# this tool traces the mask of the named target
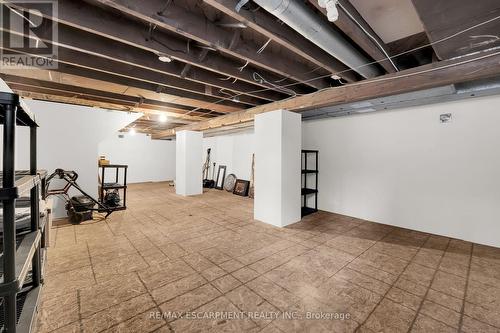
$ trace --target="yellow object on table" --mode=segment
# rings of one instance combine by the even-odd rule
[[[110,161],[106,159],[105,160],[105,156],[100,156],[98,163],[99,166],[108,165],[110,164]]]

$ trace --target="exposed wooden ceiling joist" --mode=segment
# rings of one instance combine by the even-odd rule
[[[284,109],[297,112],[323,107],[365,100],[442,86],[462,82],[497,76],[500,76],[500,51],[478,55],[468,56],[463,58],[439,62],[367,80],[339,87],[332,88],[310,94],[272,103],[229,115],[222,116],[205,121],[167,131],[154,137],[159,138],[173,137],[178,130],[191,130],[200,131],[253,121],[255,115],[280,109]]]
[[[123,46],[116,42],[104,40],[97,36],[93,38],[85,34],[81,35],[70,29],[64,29],[58,34],[63,41],[57,42],[58,50],[57,62],[128,78],[155,84],[160,87],[173,88],[172,93],[208,102],[215,102],[236,94],[227,93],[222,90],[218,93],[206,90],[205,83],[193,82],[171,75],[164,70],[170,64],[163,64],[152,54],[133,48],[122,53]],[[48,45],[52,44],[49,36],[51,21],[47,22],[42,28],[37,30],[37,37]],[[259,105],[267,102],[248,95],[239,95],[239,102],[253,106]],[[80,48],[72,45],[85,46],[79,44],[88,44],[89,49],[91,44],[95,46],[95,52]],[[221,103],[229,106],[242,107],[229,100]],[[23,32],[11,30],[7,31],[23,37]],[[183,93],[184,92],[199,94],[201,96]],[[213,107],[219,108],[218,104]],[[183,91],[175,91],[178,89]]]
[[[209,137],[223,135],[227,135],[236,133],[240,133],[243,131],[249,131],[253,130],[254,124],[251,122],[246,122],[248,123],[243,123],[230,126],[227,126],[222,128],[218,128],[207,130],[203,133],[204,137]],[[154,134],[158,134],[160,133],[156,133]]]
[[[57,46],[74,50],[140,68],[148,71],[152,71],[168,75],[165,79],[170,85],[180,81],[182,86],[188,85],[193,86],[207,84],[219,89],[224,89],[230,92],[240,93],[244,94],[242,98],[246,95],[266,101],[275,101],[283,98],[283,94],[281,94],[271,91],[258,92],[252,93],[253,90],[258,90],[258,87],[241,81],[235,82],[221,80],[214,76],[212,72],[198,68],[190,68],[189,72],[183,74],[185,67],[183,63],[179,62],[163,63],[158,60],[158,56],[150,52],[137,48],[132,48],[125,44],[97,35],[93,34],[62,24],[57,24],[58,34],[58,38],[57,42],[52,42]],[[52,43],[50,35],[52,22],[46,19],[42,26],[38,27],[36,31],[36,37],[48,44]],[[255,103],[262,104],[257,101],[249,102],[250,104]],[[125,47],[128,52],[122,52]],[[17,33],[11,28],[10,32]]]
[[[169,111],[181,114],[188,112],[191,114],[197,114],[192,110],[198,106],[194,105],[189,108],[183,106],[188,105],[190,101],[180,97],[163,93],[157,93],[149,90],[132,87],[125,85],[126,81],[122,79],[122,84],[111,83],[88,77],[88,72],[84,71],[79,72],[79,68],[75,69],[74,74],[70,74],[40,69],[28,69],[21,70],[17,69],[1,68],[0,72],[8,75],[37,80],[50,83],[51,82],[58,83],[70,86],[96,90],[134,97],[142,99],[147,99],[160,102],[169,107]],[[199,110],[201,114],[205,110]]]
[[[164,113],[170,117],[169,113],[156,110],[152,110],[144,107],[125,106],[121,104],[112,103],[108,102],[100,102],[93,100],[91,100],[76,96],[71,97],[56,95],[52,93],[48,94],[29,91],[25,91],[21,89],[18,89],[14,91],[23,98],[44,101],[67,104],[74,105],[78,105],[90,107],[96,107],[108,110],[111,110],[127,112],[136,112],[145,114],[149,114],[158,115]],[[177,122],[182,122],[182,118],[175,118]]]
[[[435,51],[439,59],[443,60],[491,48],[500,46],[500,18],[500,1],[496,0],[466,1],[434,0],[412,0],[431,42],[435,43],[445,38],[448,39],[433,45]],[[464,30],[467,32],[453,38],[447,38]],[[491,20],[492,21],[484,25],[483,23]]]
[[[130,131],[132,128],[138,133],[153,135],[167,129],[173,128],[182,125],[177,122],[169,118],[166,122],[159,121],[158,116],[152,116],[147,114],[133,122],[128,125],[119,132],[123,132],[122,133]]]
[[[190,82],[176,77],[166,76],[164,74],[139,68],[135,66],[118,62],[100,57],[81,53],[70,49],[60,48],[58,55],[58,62],[70,65],[108,74],[119,77],[116,81],[111,82],[119,83],[124,78],[149,83],[161,88],[166,92],[175,95],[201,101],[198,107],[224,112],[232,112],[246,107],[245,104],[253,106],[261,104],[262,101],[248,96],[243,95],[239,97],[240,101],[244,105],[234,102],[229,99],[214,105],[214,103],[228,97],[222,94],[208,93],[204,84]]]
[[[246,26],[256,31],[298,55],[333,74],[334,73],[342,72],[341,76],[348,82],[353,82],[358,80],[353,71],[349,71],[347,66],[346,66],[309,41],[298,34],[293,30],[285,25],[280,23],[276,18],[262,10],[256,11],[250,11],[243,8],[238,12],[235,9],[236,2],[232,0],[202,0],[207,4],[219,10],[229,16],[241,22]]]
[[[214,96],[204,95],[205,91],[204,86],[199,87],[199,91],[194,93],[195,85],[190,86],[189,82],[181,82],[187,89],[182,91],[178,86],[166,85],[160,82],[168,82],[162,74],[152,72],[148,73],[134,66],[119,64],[97,56],[85,55],[76,51],[60,48],[58,56],[58,66],[55,71],[71,74],[79,75],[112,83],[125,84],[129,86],[151,91],[152,92],[159,91],[182,98],[186,105],[205,109],[209,109],[224,113],[239,111],[244,108],[241,104],[229,101],[218,103],[224,96]]]
[[[338,20],[334,24],[364,51],[375,60],[389,73],[393,73],[397,71],[387,58],[382,49],[387,52],[387,48],[383,41],[377,35],[373,30],[366,22],[353,5],[347,0],[339,0],[341,6],[346,9],[350,16],[340,7]],[[311,4],[326,16],[327,14],[326,9],[320,7],[317,0],[308,0]]]
[[[139,2],[131,0],[89,0],[88,2],[107,6],[135,18],[152,24],[161,29],[165,29],[201,43],[237,58],[271,72],[303,83],[317,89],[321,89],[331,86],[325,78],[318,79],[318,73],[314,69],[299,62],[281,57],[280,61],[276,61],[276,55],[265,52],[259,53],[260,46],[254,44],[248,41],[241,40],[235,47],[231,48],[231,37],[224,29],[209,21],[206,17],[202,17],[179,6],[172,2],[167,6],[164,0],[152,0]]]
[[[189,120],[189,123],[201,120],[205,120],[204,116],[208,112],[186,110],[175,108],[169,103],[132,96],[120,94],[99,90],[74,86],[34,79],[5,74],[0,74],[0,76],[14,91],[29,91],[43,94],[70,97],[75,97],[86,100],[121,105],[127,108],[134,107],[139,107],[142,109],[146,109],[163,113],[168,113],[169,116],[180,119]]]
[[[192,46],[188,49],[187,43],[157,29],[151,32],[151,24],[135,21],[125,17],[121,17],[81,1],[65,0],[58,0],[58,13],[55,17],[52,12],[46,11],[44,7],[37,7],[36,10],[40,11],[45,17],[70,26],[123,43],[130,47],[142,49],[156,55],[165,54],[174,59],[211,72],[217,80],[242,81],[255,86],[251,91],[266,89],[274,90],[282,94],[302,94],[309,91],[303,89],[303,85],[294,85],[287,88],[295,93],[280,90],[268,83],[255,80],[253,67],[249,66],[242,70],[237,69],[244,64],[223,56],[216,52],[210,52],[210,55],[200,60],[200,57],[206,50]],[[283,78],[265,71],[261,72],[271,83]],[[12,4],[24,9],[30,9],[30,2]]]
[[[162,111],[162,107],[152,106],[147,104],[137,105],[130,105],[127,103],[113,100],[109,101],[107,99],[98,97],[60,91],[56,91],[52,89],[46,89],[38,87],[32,88],[34,87],[8,82],[12,85],[11,87],[16,93],[23,97],[32,99],[62,103],[91,107],[95,107],[112,110],[128,112],[139,112],[145,114],[150,114],[156,116],[163,114],[180,125],[192,124],[195,118],[201,118],[199,121],[208,119],[206,117],[194,116],[190,119],[184,119],[183,116],[173,115],[167,112]]]
[[[435,54],[427,36],[426,32],[421,32],[386,44],[390,54],[395,56],[394,60],[400,69],[407,69],[431,63],[435,58]]]

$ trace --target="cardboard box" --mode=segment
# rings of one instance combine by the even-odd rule
[[[109,165],[110,163],[110,161],[106,159],[105,158],[104,156],[100,156],[100,159],[98,161],[98,165],[100,166]]]

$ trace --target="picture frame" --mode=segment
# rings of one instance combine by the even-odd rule
[[[224,184],[226,172],[226,166],[222,165],[219,165],[219,169],[218,169],[216,181],[215,185],[215,189],[222,190],[224,189]]]
[[[233,194],[245,197],[248,196],[249,186],[250,186],[250,182],[246,180],[237,179],[236,182],[233,192]]]

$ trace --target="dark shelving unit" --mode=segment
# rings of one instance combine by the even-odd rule
[[[111,164],[109,165],[101,165],[99,166],[101,173],[99,188],[99,201],[105,205],[104,200],[106,190],[117,190],[122,191],[121,196],[122,199],[119,206],[110,208],[114,210],[126,210],[127,182],[127,177],[128,165],[123,165]],[[107,170],[111,170],[115,169],[115,182],[106,182],[105,178]],[[120,182],[120,170],[123,170],[122,178],[123,182]]]
[[[37,311],[42,283],[42,240],[45,236],[46,215],[41,218],[39,205],[40,195],[44,196],[46,172],[37,170],[37,130],[38,126],[33,116],[21,106],[19,96],[12,93],[0,93],[0,122],[3,126],[3,149],[0,197],[3,211],[2,224],[2,255],[0,259],[0,295],[1,299],[0,308],[1,315],[0,326],[0,331],[15,332],[28,332],[32,330]],[[15,139],[17,126],[25,126],[30,128],[30,171],[15,171]],[[19,228],[19,224],[16,220],[16,207],[20,204],[27,204],[30,210],[28,227]],[[29,199],[25,198],[29,193]]]
[[[318,159],[319,151],[315,150],[302,150],[302,187],[301,191],[302,199],[302,217],[314,213],[318,211],[318,176],[319,172],[318,167]],[[314,196],[314,207],[308,207],[308,200],[310,196]],[[308,183],[308,178],[309,174],[314,176],[314,180],[313,184]],[[314,168],[309,167],[312,158],[314,161]]]

